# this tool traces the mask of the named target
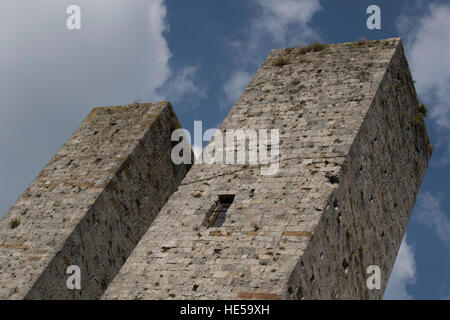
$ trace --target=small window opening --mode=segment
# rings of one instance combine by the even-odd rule
[[[214,209],[210,217],[209,224],[210,227],[221,227],[223,224],[225,220],[226,216],[226,214],[231,205],[234,200],[235,195],[220,195],[218,200],[215,205]]]

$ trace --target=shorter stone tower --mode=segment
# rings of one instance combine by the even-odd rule
[[[0,299],[95,299],[100,297],[170,196],[176,189],[190,167],[186,165],[174,165],[171,160],[171,132],[180,126],[170,104],[164,103],[139,104],[117,107],[95,108],[0,222]],[[77,265],[81,270],[81,290],[68,290],[66,283],[69,276],[66,272],[70,265]]]

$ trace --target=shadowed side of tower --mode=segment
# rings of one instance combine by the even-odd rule
[[[64,145],[0,222],[0,299],[94,299],[100,297],[167,200],[176,189],[190,166],[171,164],[171,132],[181,126],[168,102],[139,104],[116,107],[94,108],[72,136]],[[67,267],[77,265],[81,272],[81,290],[69,290],[66,283],[70,274],[66,274]]]
[[[401,41],[391,39],[396,45],[384,72],[356,134],[336,176],[327,176],[335,189],[322,210],[319,222],[315,227],[314,234],[289,277],[285,297],[297,299],[382,299],[385,290],[417,196],[433,149],[425,127],[424,115],[421,110]],[[367,281],[374,271],[367,268],[371,266],[380,267],[381,289],[368,288]],[[370,66],[377,65],[379,61],[376,55],[366,61],[363,54],[363,65]]]
[[[346,299],[381,298],[385,288],[431,153],[431,149],[413,83],[399,38],[385,40],[273,50],[228,115],[220,128],[223,133],[228,129],[279,129],[279,169],[272,175],[261,175],[261,164],[195,164],[143,237],[104,294],[103,299],[235,299]],[[372,264],[381,268],[382,286],[380,290],[369,290],[366,285],[367,269]],[[266,143],[254,136],[249,136],[249,142]]]

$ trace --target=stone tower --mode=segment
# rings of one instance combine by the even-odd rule
[[[95,109],[16,203],[0,223],[0,298],[133,299],[374,299],[382,297],[432,151],[419,103],[400,39],[395,39],[273,50],[219,128],[223,132],[240,129],[267,130],[268,136],[248,135],[247,151],[256,146],[269,152],[276,164],[275,170],[267,170],[267,163],[245,156],[246,163],[195,163],[188,172],[189,165],[174,165],[171,158],[171,133],[179,124],[169,104],[164,103]],[[66,286],[68,265],[77,265],[81,268],[82,290],[69,290]],[[381,268],[381,289],[369,290],[366,285],[367,269],[371,264]],[[225,140],[225,153],[238,151],[239,144]],[[221,141],[217,134],[208,147]],[[279,133],[279,142],[271,139]]]
[[[169,197],[176,189],[190,167],[185,165],[172,165],[170,153],[172,131],[180,126],[169,102],[149,104],[138,104],[119,107],[95,108],[0,222],[0,299],[92,299],[99,298],[148,228]],[[70,265],[79,266],[81,273],[81,290],[69,290],[66,283],[69,276],[65,272]]]
[[[272,51],[220,127],[222,133],[229,129],[279,129],[279,167],[275,175],[261,175],[261,164],[195,164],[161,211],[103,295],[104,299],[329,299],[374,299],[382,297],[431,154],[431,149],[419,103],[400,39],[379,40],[331,45],[316,44],[308,47]],[[369,290],[366,285],[367,269],[372,264],[381,268],[381,289]],[[226,144],[225,149],[235,148]]]

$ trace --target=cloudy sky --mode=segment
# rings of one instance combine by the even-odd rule
[[[377,39],[402,36],[420,99],[430,108],[427,125],[435,150],[384,298],[411,299],[448,299],[450,295],[450,201],[450,11],[450,1],[379,0],[375,1],[356,0],[338,1],[312,0],[229,0],[225,1],[127,0],[1,0],[0,8],[0,218],[7,211],[94,106],[120,105],[141,101],[171,100],[183,126],[192,131],[194,120],[202,120],[204,129],[218,126],[271,49],[296,46],[317,41],[328,43],[354,41],[362,37]],[[367,30],[366,25],[366,8],[374,3],[381,7],[382,30]],[[78,5],[81,9],[81,30],[68,30],[66,26],[68,5]]]

